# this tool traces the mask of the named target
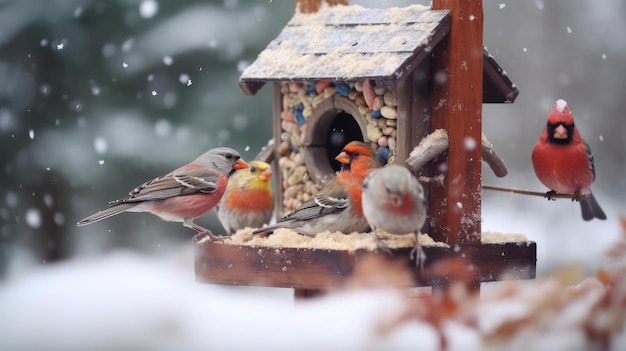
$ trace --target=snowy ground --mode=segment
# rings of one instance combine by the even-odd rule
[[[546,279],[523,283],[499,283],[485,290],[479,303],[470,295],[453,289],[446,300],[406,299],[405,290],[355,288],[333,292],[318,299],[294,302],[290,289],[236,288],[195,283],[191,268],[192,253],[187,247],[172,257],[157,259],[128,252],[115,252],[97,258],[77,259],[33,270],[12,278],[0,288],[0,350],[172,350],[211,349],[249,350],[253,349],[294,350],[441,350],[444,339],[448,350],[586,350],[599,347],[598,340],[589,338],[589,329],[607,331],[610,349],[623,350],[626,345],[626,333],[623,328],[626,291],[626,274],[622,273],[612,286],[595,279],[586,279],[582,283],[572,284],[572,272],[560,273],[560,278]]]

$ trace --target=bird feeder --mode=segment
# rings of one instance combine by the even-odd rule
[[[483,11],[481,1],[435,0],[431,8],[418,5],[402,8],[368,9],[357,6],[322,6],[313,13],[305,13],[303,4],[282,31],[241,75],[240,86],[246,95],[253,95],[269,81],[273,87],[273,142],[265,155],[274,160],[276,181],[275,198],[275,214],[280,218],[314,195],[340,169],[333,159],[349,141],[358,140],[372,143],[388,163],[405,163],[422,139],[436,130],[447,131],[446,152],[413,170],[418,174],[443,179],[442,184],[431,183],[426,188],[428,194],[429,220],[424,230],[436,241],[447,243],[449,248],[424,247],[427,258],[426,267],[442,259],[460,256],[469,259],[476,272],[475,288],[482,282],[497,280],[503,272],[514,272],[517,278],[535,277],[536,243],[527,241],[492,244],[481,243],[481,159],[485,158],[482,140],[482,103],[513,103],[519,92],[482,45]],[[197,244],[196,275],[200,281],[227,284],[294,287],[303,292],[334,287],[351,273],[356,263],[369,252],[357,251],[266,249],[216,243]],[[448,281],[445,276],[427,278],[415,269],[416,285],[433,285]],[[408,255],[408,249],[396,250],[398,255]]]

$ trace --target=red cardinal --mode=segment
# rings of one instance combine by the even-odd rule
[[[248,165],[234,149],[223,147],[219,147],[208,151],[192,162],[177,169],[167,174],[144,183],[131,191],[127,197],[110,202],[110,207],[78,222],[77,226],[84,226],[118,214],[124,212],[149,212],[167,221],[182,222],[184,226],[195,230],[200,233],[205,233],[214,238],[213,234],[208,230],[194,223],[194,219],[201,216],[213,208],[219,202],[227,187],[228,179],[236,170],[249,167]]]
[[[280,219],[276,224],[255,230],[252,234],[269,233],[279,228],[290,228],[304,235],[315,236],[318,232],[326,231],[347,233],[356,232],[365,232],[369,231],[369,225],[363,215],[362,204],[362,184],[365,178],[372,170],[382,167],[382,163],[375,150],[363,142],[353,141],[346,145],[336,159],[342,163],[342,168],[338,175],[326,184],[317,195],[302,204],[293,212]]]
[[[545,194],[549,200],[555,193],[568,194],[573,194],[573,199],[580,201],[583,219],[588,221],[594,218],[606,219],[606,216],[591,192],[590,188],[595,178],[594,162],[590,147],[585,142],[574,124],[574,120],[566,101],[561,99],[557,100],[548,116],[548,122],[534,148],[531,156],[535,172],[540,181],[551,190]],[[587,199],[581,199],[581,195],[587,195]]]

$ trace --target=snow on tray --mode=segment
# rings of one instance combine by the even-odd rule
[[[260,247],[285,248],[299,248],[341,250],[355,251],[353,250],[363,249],[372,251],[376,249],[376,245],[374,241],[371,233],[356,233],[344,234],[340,232],[332,232],[326,231],[318,233],[316,236],[312,237],[299,234],[293,230],[284,228],[278,229],[272,234],[268,236],[252,235],[253,228],[245,228],[232,235],[230,240],[223,241],[226,244]],[[414,247],[415,243],[415,237],[411,234],[400,236],[393,236],[383,231],[379,231],[378,236],[391,248]],[[431,237],[426,234],[421,233],[419,236],[420,245],[427,246],[448,247],[446,243],[435,242]],[[197,242],[201,243],[208,238],[205,238]]]

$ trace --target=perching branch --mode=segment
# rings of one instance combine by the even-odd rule
[[[274,139],[269,139],[267,145],[263,147],[259,153],[258,153],[254,159],[255,160],[261,161],[265,162],[269,164],[274,160],[274,146],[273,148],[274,143]]]
[[[501,187],[490,185],[483,184],[481,189],[493,190],[497,191],[508,192],[512,194],[516,194],[536,196],[547,197],[545,198],[554,199],[561,198],[570,199],[573,201],[577,201],[587,199],[589,195],[581,195],[577,196],[576,194],[562,194],[554,192],[540,192],[518,189],[513,188]]]
[[[447,131],[443,129],[437,129],[425,137],[420,141],[419,145],[414,148],[409,157],[405,162],[409,168],[415,173],[426,163],[449,149],[449,141]],[[497,177],[502,177],[506,176],[508,172],[504,163],[484,134],[482,134],[481,142],[482,148],[482,158],[490,167]]]

